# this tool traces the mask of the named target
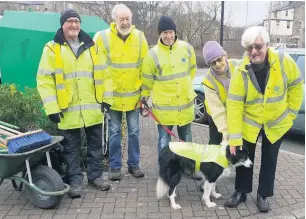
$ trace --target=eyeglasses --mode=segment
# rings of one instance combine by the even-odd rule
[[[264,46],[264,44],[254,44],[249,46],[248,45],[247,50],[248,52],[252,52],[253,48],[254,49],[258,51],[261,50]]]
[[[80,23],[80,20],[66,20],[67,24],[68,22],[70,26],[71,25],[74,23],[77,25],[81,24]]]
[[[210,66],[214,66],[218,63],[216,62],[221,63],[222,62],[224,58],[222,57],[224,56],[217,58],[217,59],[210,62]]]

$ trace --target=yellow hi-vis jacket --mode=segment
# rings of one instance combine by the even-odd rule
[[[196,95],[193,88],[193,81],[196,71],[196,59],[194,51],[191,45],[188,43],[177,39],[175,43],[171,46],[166,46],[159,41],[157,45],[150,49],[149,53],[144,60],[142,68],[142,79],[143,83],[142,88],[142,96],[150,96],[152,90],[153,113],[163,125],[176,125],[183,126],[193,121],[194,117],[194,99]]]
[[[270,142],[274,143],[284,135],[291,127],[302,104],[304,80],[294,60],[287,54],[284,55],[283,51],[278,52],[271,48],[268,48],[268,60],[270,64],[270,70],[267,76],[265,93],[262,94],[254,73],[251,67],[248,72],[245,67],[251,62],[246,55],[241,64],[236,68],[231,80],[227,102],[227,113],[229,140],[230,146],[239,146],[243,144],[242,139],[255,143],[260,130],[264,129],[266,135]]]
[[[221,101],[224,105],[225,106],[228,93],[228,92],[220,82],[211,74],[210,69],[209,69],[203,80],[203,85],[204,85],[215,91],[218,95]],[[228,62],[230,75],[231,74],[233,73],[235,68],[239,61],[240,60],[233,59],[229,59]],[[205,98],[204,102],[205,104],[206,110],[209,115],[211,115],[211,111],[210,111],[207,99]]]
[[[103,116],[101,112],[101,106],[102,100],[111,104],[110,100],[104,100],[103,93],[111,90],[111,81],[105,61],[104,55],[93,42],[89,35],[81,30],[79,36],[81,44],[77,58],[65,40],[61,29],[59,29],[53,41],[48,42],[44,48],[37,74],[37,88],[42,99],[45,111],[47,115],[63,112],[64,117],[58,125],[59,129],[71,129],[91,126],[102,122]]]
[[[105,93],[104,96],[112,96],[113,102],[111,109],[118,111],[127,111],[134,110],[136,105],[140,99],[141,85],[142,83],[140,79],[142,73],[140,73],[142,62],[148,51],[148,45],[144,33],[132,26],[132,31],[124,42],[118,35],[115,23],[111,23],[110,28],[99,32],[95,34],[94,41],[103,51],[106,56],[109,68],[113,81],[113,93]]]
[[[220,145],[212,145],[206,144],[208,145],[199,144],[188,142],[170,142],[169,145],[170,150],[174,153],[180,156],[182,156],[195,161],[195,170],[198,171],[200,170],[200,166],[201,162],[212,162],[216,163],[221,166],[221,167],[226,168],[230,165],[225,155],[225,150],[223,153],[222,149],[223,150]]]

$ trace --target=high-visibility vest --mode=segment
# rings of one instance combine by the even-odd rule
[[[220,82],[211,74],[211,73],[209,69],[205,77],[204,78],[202,83],[206,86],[214,90],[215,90],[221,101],[224,105],[226,104],[226,100],[227,98],[228,92]],[[229,59],[228,61],[229,67],[229,71],[231,75],[236,66],[239,62],[239,60],[233,59]],[[207,99],[205,97],[204,103],[208,114],[211,115],[211,112],[209,108]]]
[[[121,111],[129,111],[135,109],[135,105],[139,102],[142,82],[140,79],[140,69],[144,58],[148,51],[148,45],[143,32],[132,26],[132,31],[128,37],[124,42],[118,35],[115,23],[112,23],[109,29],[97,32],[94,37],[94,41],[102,50],[105,55],[107,64],[113,81],[112,88],[113,92],[107,92],[103,95],[107,97],[111,96],[113,103],[111,107],[112,110]]]
[[[194,118],[194,99],[196,96],[192,82],[197,68],[196,63],[196,59],[194,51],[192,47],[189,43],[177,39],[171,47],[163,44],[159,41],[157,45],[150,49],[149,54],[145,59],[143,63],[142,72],[143,88],[142,92],[144,96],[149,96],[152,91],[152,107],[154,115],[158,118],[161,124],[166,125],[174,125],[183,126],[190,123]]]
[[[58,103],[59,103],[61,109],[66,109],[68,106],[69,102],[66,88],[64,82],[65,82],[64,77],[63,65],[63,61],[60,50],[61,50],[61,45],[57,43],[49,43],[49,47],[53,45],[55,56],[55,78],[57,94]],[[93,75],[95,83],[95,95],[98,103],[102,103],[103,91],[102,80],[103,74],[99,71],[101,71],[107,67],[101,63],[99,62],[103,61],[98,59],[96,49],[95,51],[95,46],[91,46],[89,50],[90,50],[91,57],[93,62]]]
[[[223,152],[220,145],[198,144],[190,142],[170,142],[169,145],[170,150],[174,153],[180,156],[182,156],[195,161],[195,170],[200,170],[200,166],[201,162],[212,162],[216,163],[224,168],[228,168],[228,161],[225,155],[225,151]]]
[[[268,52],[268,60],[270,67],[267,77],[265,92],[262,94],[254,72],[250,67],[247,71],[245,66],[250,63],[249,58],[245,57],[242,62],[237,68],[232,76],[231,82],[228,94],[227,103],[227,112],[229,139],[230,146],[239,146],[243,144],[242,138],[254,144],[262,128],[270,142],[273,143],[280,139],[291,127],[296,116],[301,106],[303,98],[303,78],[295,62],[288,54],[284,56],[283,50],[279,52],[269,47]]]

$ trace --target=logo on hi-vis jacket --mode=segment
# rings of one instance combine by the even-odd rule
[[[182,58],[182,62],[185,63],[186,62],[186,58]]]
[[[274,93],[280,93],[280,89],[281,91],[280,87],[281,86],[274,86]]]

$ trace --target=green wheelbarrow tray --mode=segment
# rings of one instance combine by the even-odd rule
[[[12,180],[13,184],[16,190],[15,181],[19,181],[23,184],[25,184],[28,190],[33,190],[36,197],[43,196],[61,196],[68,192],[71,186],[63,183],[61,179],[62,178],[58,179],[58,173],[52,169],[52,166],[49,152],[55,144],[63,140],[63,136],[52,136],[52,142],[49,144],[33,150],[24,153],[8,154],[8,150],[0,150],[0,186],[6,178],[7,179]],[[57,188],[64,187],[57,191],[45,191],[41,189],[42,185],[35,185],[35,181],[40,182],[51,174],[55,178],[57,178],[57,185],[61,184],[62,186],[57,186]],[[47,159],[48,166],[37,165],[43,158],[45,155]],[[50,208],[55,206],[39,206],[39,201],[37,201],[36,206],[44,208]],[[18,176],[16,175],[21,172],[23,172],[22,176]],[[44,176],[37,176],[42,172],[46,172],[42,174]],[[52,181],[52,177],[49,177],[48,181]],[[35,180],[38,178],[40,180]],[[21,185],[20,191],[22,187]],[[33,170],[30,169],[33,168]]]

